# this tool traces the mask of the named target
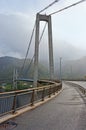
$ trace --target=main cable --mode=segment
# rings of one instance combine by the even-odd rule
[[[42,13],[43,11],[47,9],[53,5],[60,0],[56,0],[54,1],[50,4],[40,11],[37,13]]]
[[[48,15],[54,15],[55,14],[63,11],[70,8],[79,4],[86,1],[86,0],[81,0],[68,6],[56,11]]]

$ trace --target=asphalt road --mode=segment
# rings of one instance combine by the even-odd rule
[[[77,84],[81,86],[86,89],[86,81],[70,81],[70,82]],[[68,82],[69,82],[69,81],[68,81]]]
[[[25,113],[20,116],[12,120],[17,123],[17,127],[14,128],[14,130],[86,130],[86,97],[79,92],[79,90],[71,86],[69,86],[64,83],[63,84],[63,89],[62,93],[55,98],[43,105],[31,111]]]

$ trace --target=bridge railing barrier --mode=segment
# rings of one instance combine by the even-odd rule
[[[86,89],[77,83],[70,82],[66,82],[66,83],[71,85],[75,87],[78,87],[81,92],[85,95],[86,95]]]
[[[56,93],[62,88],[62,84],[60,83],[52,82],[52,84],[45,86],[34,88],[23,90],[16,91],[10,92],[1,93],[0,96],[0,116],[4,115],[8,113],[14,113],[19,109],[23,108],[27,106],[33,106],[36,102],[43,101],[46,99],[44,98],[49,98]]]

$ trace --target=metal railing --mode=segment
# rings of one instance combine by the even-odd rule
[[[23,90],[16,91],[10,92],[1,93],[0,96],[0,116],[1,116],[8,113],[14,113],[19,109],[23,108],[27,106],[31,106],[29,105],[33,106],[36,102],[43,101],[44,101],[45,98],[49,98],[57,92],[62,88],[62,84],[60,83],[52,82],[52,85],[50,82],[50,85],[48,85],[40,87],[34,88]]]

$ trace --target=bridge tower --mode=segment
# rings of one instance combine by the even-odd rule
[[[37,14],[36,17],[36,24],[35,39],[35,50],[34,65],[34,81],[33,86],[36,87],[37,87],[38,73],[38,64],[39,50],[39,31],[40,27],[39,29],[40,21],[44,21],[48,23],[48,37],[49,51],[49,66],[50,76],[50,80],[53,80],[54,78],[54,67],[53,56],[53,52],[52,37],[52,29],[51,16],[49,15],[45,15]]]

